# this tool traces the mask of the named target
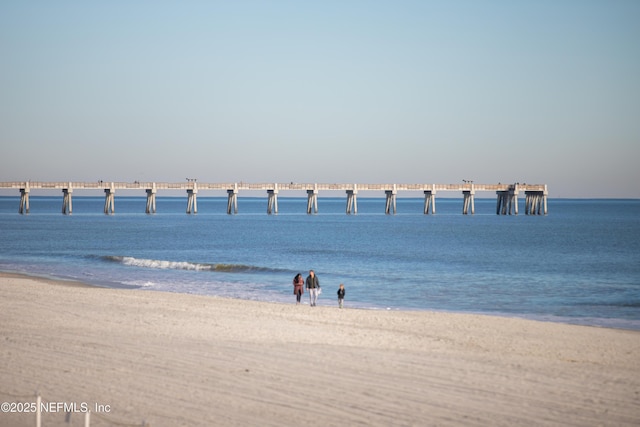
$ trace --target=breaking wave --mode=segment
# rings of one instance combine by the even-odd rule
[[[201,263],[182,261],[154,260],[155,259],[143,259],[125,256],[103,256],[102,259],[106,261],[118,263],[123,265],[147,268],[158,269],[186,270],[199,271],[226,272],[230,273],[239,272],[256,272],[279,271],[276,269],[248,265],[236,264],[212,263]]]

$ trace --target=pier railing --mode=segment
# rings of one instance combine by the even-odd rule
[[[197,191],[226,191],[228,195],[227,214],[237,213],[238,209],[237,199],[239,191],[266,191],[268,195],[267,214],[278,214],[277,196],[280,191],[306,191],[308,196],[307,214],[318,213],[318,191],[345,191],[347,196],[346,214],[357,214],[357,194],[361,191],[384,191],[386,197],[385,214],[396,214],[396,196],[399,191],[422,191],[425,198],[424,214],[435,214],[435,196],[437,192],[461,192],[463,196],[462,214],[475,214],[474,199],[475,193],[484,191],[496,192],[497,198],[496,215],[518,214],[518,195],[523,191],[525,195],[525,214],[547,214],[547,185],[519,183],[511,184],[478,184],[468,181],[458,184],[441,184],[349,183],[249,183],[245,182],[201,183],[194,180],[179,183],[163,182],[119,182],[113,181],[71,182],[16,181],[0,182],[0,189],[19,189],[21,196],[19,214],[29,213],[29,195],[32,190],[47,190],[58,189],[63,191],[63,199],[62,214],[72,214],[72,194],[74,190],[103,190],[105,194],[104,214],[111,214],[115,212],[114,197],[116,190],[145,190],[147,195],[147,204],[146,213],[152,214],[156,212],[155,198],[158,190],[182,190],[187,192],[187,214],[197,214]]]

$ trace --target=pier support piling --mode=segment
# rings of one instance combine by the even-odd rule
[[[72,213],[72,195],[73,189],[71,188],[71,184],[69,184],[69,187],[62,190],[63,191],[63,195],[62,214],[67,215],[71,215]]]
[[[115,205],[114,201],[115,197],[115,190],[114,185],[112,182],[110,188],[104,188],[105,196],[104,213],[108,215],[111,214],[112,216],[115,212]]]
[[[195,181],[192,183],[192,187],[191,189],[187,189],[187,194],[188,196],[186,213],[189,214],[197,214],[197,195],[198,191],[196,182]]]
[[[513,214],[518,215],[518,184],[515,184],[511,186],[510,185],[508,190],[496,191],[497,198],[496,215],[511,215]]]
[[[397,210],[396,207],[396,199],[397,191],[395,183],[392,190],[385,190],[386,198],[385,214],[390,215],[392,209],[394,215],[395,215]]]
[[[354,184],[354,186],[353,190],[346,190],[347,198],[347,202],[346,211],[347,215],[353,214],[357,214],[357,193],[358,193],[356,184]]]
[[[156,191],[157,193],[155,181],[152,185],[152,188],[148,189],[146,189],[147,198],[145,214],[155,214],[156,212]]]
[[[545,186],[545,190],[541,191],[525,191],[525,215],[540,215],[542,214],[547,215],[548,212],[547,207],[547,197],[546,184]]]
[[[23,188],[20,188],[21,197],[20,201],[19,212],[21,214],[29,214],[30,207],[29,204],[29,193],[30,191],[28,181]]]
[[[317,184],[315,184],[313,189],[307,190],[308,199],[307,206],[307,214],[313,214],[311,213],[317,214],[318,212],[318,201],[317,203],[318,195]]]
[[[20,215],[29,214],[29,183],[25,181],[24,186],[24,187],[20,189],[20,206],[18,209],[18,213],[19,211]]]
[[[496,191],[497,199],[496,211],[496,215],[504,215],[506,210],[507,195],[508,191]]]
[[[472,190],[464,190],[463,193],[464,198],[463,207],[463,214],[466,215],[470,212],[472,215],[475,214],[475,210],[474,199],[475,190],[471,189]]]
[[[425,215],[430,213],[432,214],[436,214],[435,197],[436,192],[433,188],[432,190],[424,190],[425,199],[424,208],[424,213]]]
[[[268,195],[268,199],[267,214],[278,214],[278,203],[277,199],[278,195],[278,187],[276,182],[274,185],[274,189],[271,189],[267,190]]]
[[[237,214],[238,212],[238,201],[237,203],[238,192],[237,183],[234,183],[234,188],[232,189],[228,189],[227,191],[228,195],[227,214]]]

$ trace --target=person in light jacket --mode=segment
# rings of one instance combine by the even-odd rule
[[[310,270],[309,275],[306,279],[306,287],[309,293],[310,301],[310,306],[314,307],[316,305],[319,293],[320,293],[320,286],[318,278],[315,274],[313,270]]]

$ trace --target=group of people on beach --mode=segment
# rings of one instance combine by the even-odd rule
[[[310,302],[310,306],[312,307],[316,306],[318,298],[322,291],[318,278],[313,270],[309,270],[309,274],[305,280],[299,272],[293,279],[293,292],[296,297],[296,304],[300,304],[302,295],[304,294],[304,289],[306,288],[309,294]],[[345,291],[344,285],[341,283],[337,292],[339,308],[343,308],[344,303]]]

